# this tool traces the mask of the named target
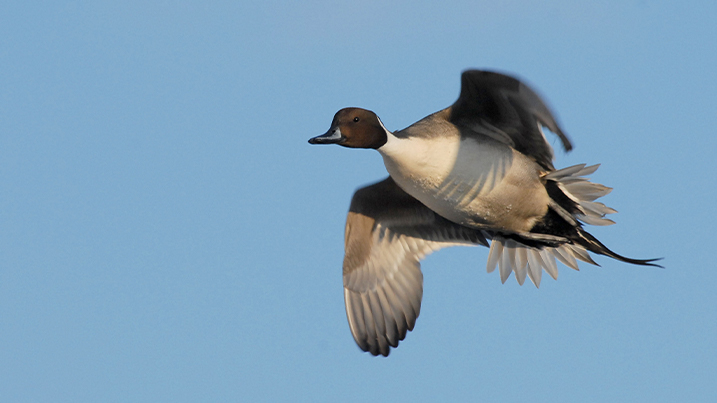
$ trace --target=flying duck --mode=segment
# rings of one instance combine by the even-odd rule
[[[577,165],[557,170],[553,165],[553,152],[543,133],[544,126],[557,136],[567,152],[572,145],[547,106],[533,90],[513,77],[489,71],[469,70],[462,74],[460,96],[454,104],[396,132],[388,131],[374,111],[353,107],[336,112],[328,132],[309,140],[309,144],[337,144],[345,147],[376,149],[383,158],[389,177],[380,182],[358,189],[352,197],[346,224],[343,275],[345,305],[350,329],[358,347],[374,355],[387,356],[413,328],[420,311],[423,289],[420,262],[426,255],[444,247],[460,245],[483,245],[490,248],[487,264],[488,273],[498,268],[503,284],[512,272],[521,286],[527,277],[538,288],[543,270],[556,280],[558,275],[556,260],[578,271],[577,259],[597,266],[588,252],[603,255],[631,264],[660,267],[651,259],[631,259],[613,252],[585,230],[582,224],[599,225],[615,224],[604,215],[617,212],[596,200],[613,189],[589,181],[586,177],[596,171],[599,165]]]

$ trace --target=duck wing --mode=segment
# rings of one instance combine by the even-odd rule
[[[352,335],[360,348],[374,355],[388,356],[391,347],[397,347],[399,341],[404,339],[407,332],[413,329],[421,307],[423,278],[420,268],[420,260],[432,252],[444,247],[460,245],[488,245],[483,232],[458,225],[441,217],[399,188],[390,177],[380,182],[355,191],[347,218],[343,270],[344,293],[347,316]]]
[[[572,148],[571,142],[561,129],[550,110],[540,97],[529,87],[515,78],[499,73],[476,70],[466,70],[461,77],[461,91],[458,100],[449,108],[450,114],[448,119],[454,124],[482,135],[486,135],[509,145],[525,155],[533,159],[545,169],[553,170],[553,150],[542,132],[542,126],[546,127],[559,137],[565,150],[569,152]]]

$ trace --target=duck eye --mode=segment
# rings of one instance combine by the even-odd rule
[[[353,122],[359,122],[360,118],[359,120],[359,117],[354,117]]]

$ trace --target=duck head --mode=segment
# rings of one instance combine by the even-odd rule
[[[338,111],[334,117],[330,129],[324,134],[310,139],[309,144],[337,144],[345,147],[356,148],[369,148],[378,149],[387,142],[387,131],[378,117],[374,112],[360,108],[345,108]]]

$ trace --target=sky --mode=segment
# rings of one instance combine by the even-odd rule
[[[717,145],[717,4],[713,1],[449,1],[269,2],[131,2],[6,2],[0,14],[0,398],[4,402],[386,401],[585,402],[706,402],[717,401],[717,297],[713,286],[717,183],[713,160]],[[544,275],[540,289],[486,273],[487,247],[448,248],[424,259],[424,302],[415,328],[387,359],[363,354],[352,340],[344,310],[341,269],[345,218],[353,191],[387,176],[378,152],[307,144],[308,138],[326,132],[337,109],[357,105],[375,111],[390,130],[400,129],[456,101],[463,69],[495,69],[519,76],[544,96],[576,148],[569,154],[556,149],[556,167],[602,163],[592,179],[615,189],[603,201],[620,212],[612,216],[618,225],[588,229],[614,251],[635,258],[663,257],[664,269],[634,266],[597,256],[600,268],[581,263],[579,273],[561,265],[557,282]]]

